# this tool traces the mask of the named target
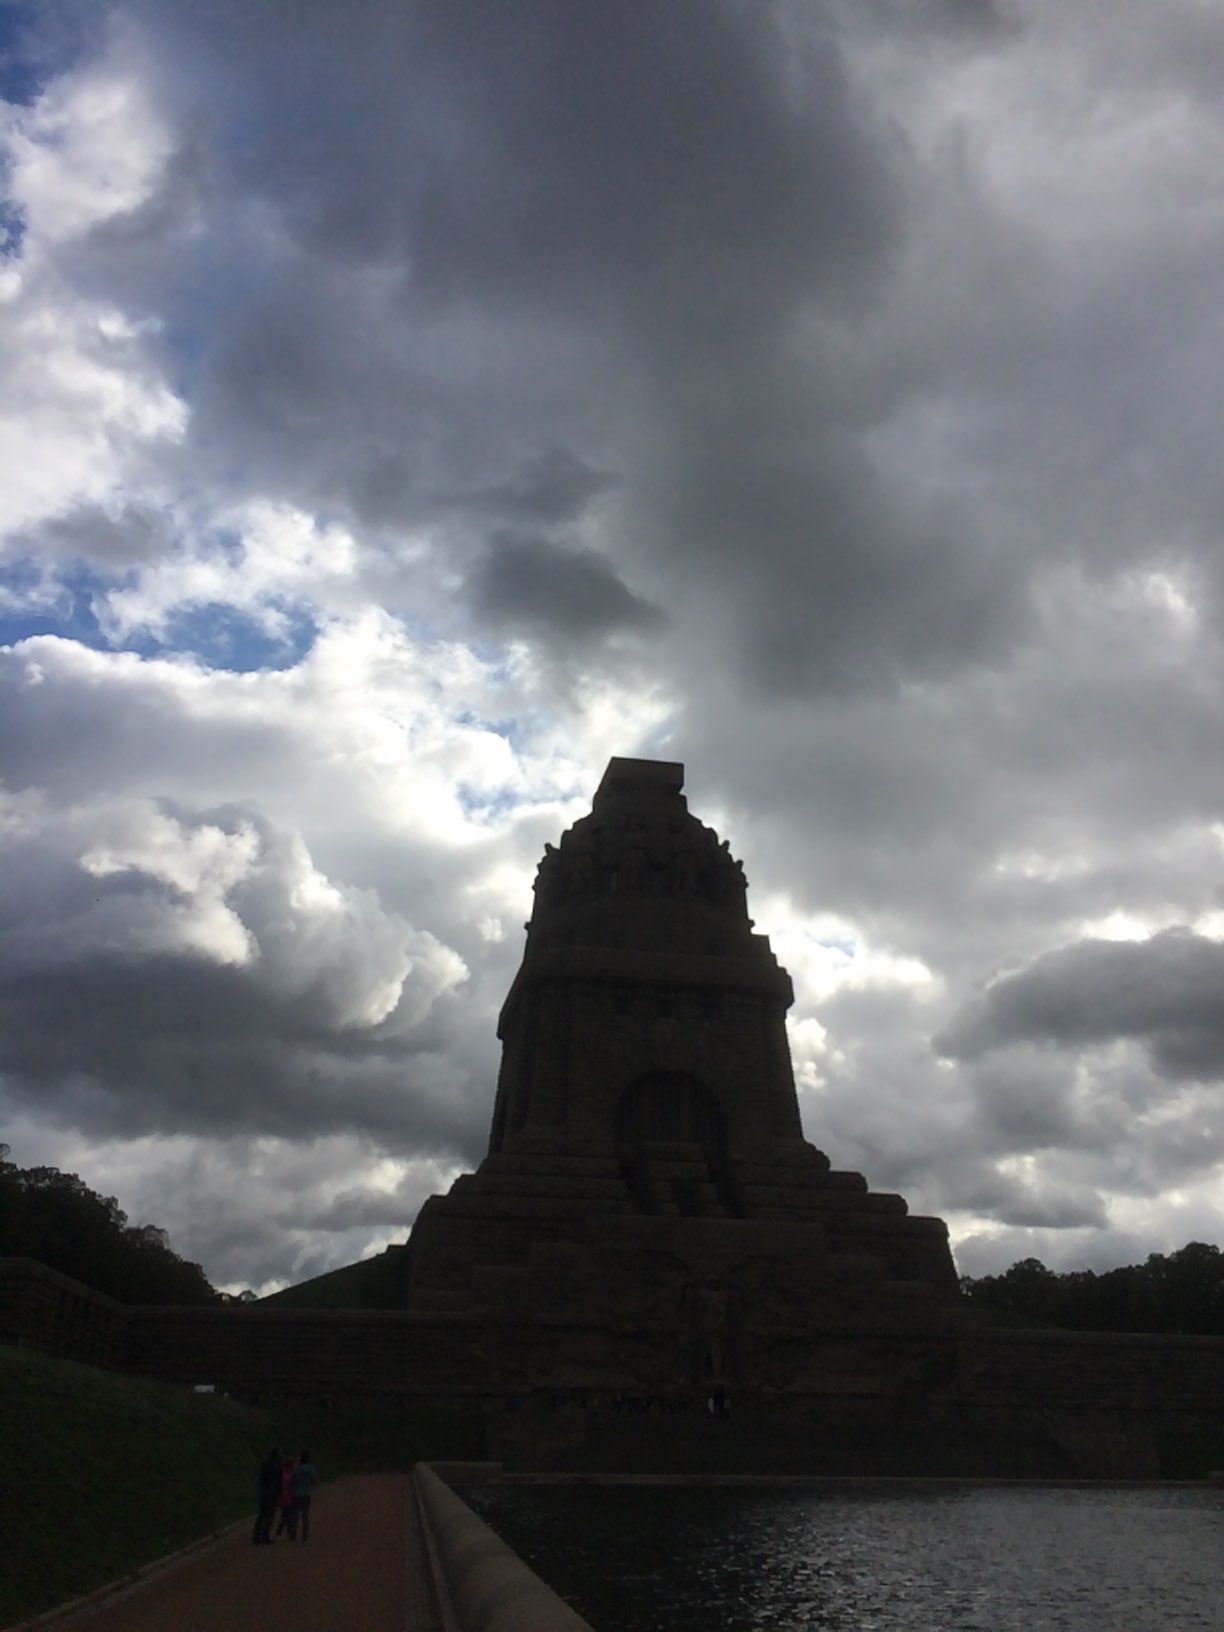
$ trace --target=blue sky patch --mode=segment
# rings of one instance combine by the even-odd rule
[[[40,612],[22,613],[0,612],[0,646],[7,646],[38,635],[53,635],[72,640],[98,650],[110,650],[110,644],[103,635],[93,615],[88,595],[72,595],[68,609],[47,609]]]
[[[493,823],[513,813],[523,801],[523,795],[519,792],[504,789],[491,794],[484,791],[477,792],[468,785],[461,783],[455,788],[458,801],[464,812],[482,822]]]
[[[270,635],[261,625],[226,603],[209,603],[181,613],[170,621],[164,639],[156,640],[146,636],[141,648],[150,655],[180,654],[193,656],[211,668],[239,672],[288,669],[296,665],[313,645],[318,625],[301,609],[285,609],[286,628],[283,636]]]
[[[110,644],[103,634],[93,613],[93,596],[101,587],[100,579],[87,570],[79,569],[48,580],[48,576],[32,558],[26,557],[0,566],[0,590],[19,601],[26,600],[27,606],[0,609],[0,644],[8,645],[36,635],[52,634],[78,641],[95,649],[108,649]]]
[[[32,45],[36,7],[25,0],[0,0],[0,97],[9,103],[27,105],[35,100],[41,88],[40,76],[36,72]]]
[[[12,258],[20,255],[25,233],[25,221],[21,214],[0,197],[0,258]]]
[[[95,5],[50,5],[44,0],[0,0],[0,98],[14,105],[28,106],[35,102],[49,81],[77,62],[105,24],[106,8]]]
[[[312,647],[318,628],[312,618],[298,608],[283,608],[284,634],[272,635],[253,619],[229,605],[214,602],[188,609],[169,619],[164,635],[136,629],[127,639],[108,639],[93,611],[94,601],[116,585],[79,566],[62,575],[51,596],[37,564],[28,558],[0,568],[0,588],[29,603],[25,608],[0,610],[0,644],[8,645],[36,635],[55,635],[100,650],[127,650],[143,657],[188,656],[211,668],[240,672],[292,668]]]

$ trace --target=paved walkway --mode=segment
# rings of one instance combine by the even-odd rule
[[[296,1632],[439,1632],[433,1612],[415,1498],[408,1475],[374,1475],[340,1480],[323,1487],[314,1498],[310,1542],[293,1544],[283,1537],[268,1548],[252,1546],[248,1531],[195,1555],[108,1605],[63,1624],[87,1632],[265,1632],[280,1626]]]

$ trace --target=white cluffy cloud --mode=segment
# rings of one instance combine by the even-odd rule
[[[79,239],[115,217],[131,214],[153,195],[174,152],[176,137],[170,122],[157,111],[136,35],[120,28],[100,57],[54,78],[28,107],[6,105],[0,131],[6,153],[7,191],[12,204],[21,213],[31,253],[54,253],[55,248]]]
[[[102,56],[53,79],[28,107],[0,103],[0,161],[9,217],[20,225],[21,247],[0,268],[0,462],[6,473],[0,497],[0,540],[20,549],[24,531],[84,504],[120,509],[148,482],[147,461],[157,449],[181,441],[189,421],[188,406],[163,375],[158,351],[159,319],[134,305],[124,291],[106,291],[79,276],[83,261],[105,251],[104,234],[114,223],[130,219],[156,194],[173,154],[175,133],[156,107],[133,37],[119,33]]]

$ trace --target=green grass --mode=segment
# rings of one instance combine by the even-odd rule
[[[304,1282],[288,1287],[261,1300],[261,1304],[275,1304],[281,1307],[365,1309],[403,1308],[405,1304],[405,1253],[401,1250],[390,1250],[370,1259],[362,1260]]]
[[[1224,1421],[1204,1419],[1187,1419],[1167,1417],[1161,1424],[1157,1438],[1158,1453],[1162,1477],[1177,1479],[1199,1479],[1216,1470],[1224,1470]]]
[[[170,1385],[125,1376],[0,1345],[0,1520],[4,1565],[0,1572],[0,1626],[28,1617],[116,1579],[253,1511],[257,1466],[272,1443],[294,1452],[308,1445],[324,1479],[343,1473],[405,1468],[418,1459],[483,1456],[483,1423],[475,1416],[384,1407],[246,1408],[224,1398],[194,1395]]]
[[[0,1521],[8,1567],[0,1578],[0,1623],[33,1614],[117,1577],[251,1511],[254,1470],[269,1444],[267,1421],[225,1400],[202,1396],[15,1349],[0,1349],[0,1437],[5,1445]]]
[[[980,1299],[967,1300],[962,1306],[971,1324],[983,1328],[1052,1331],[1064,1329],[1047,1320],[1023,1314],[1002,1306],[990,1304]]]

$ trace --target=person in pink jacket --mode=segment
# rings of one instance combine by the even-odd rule
[[[287,1531],[291,1541],[296,1539],[296,1522],[297,1516],[293,1506],[292,1477],[295,1464],[293,1457],[285,1457],[282,1462],[280,1491],[278,1499],[279,1516],[275,1533],[276,1538]]]

